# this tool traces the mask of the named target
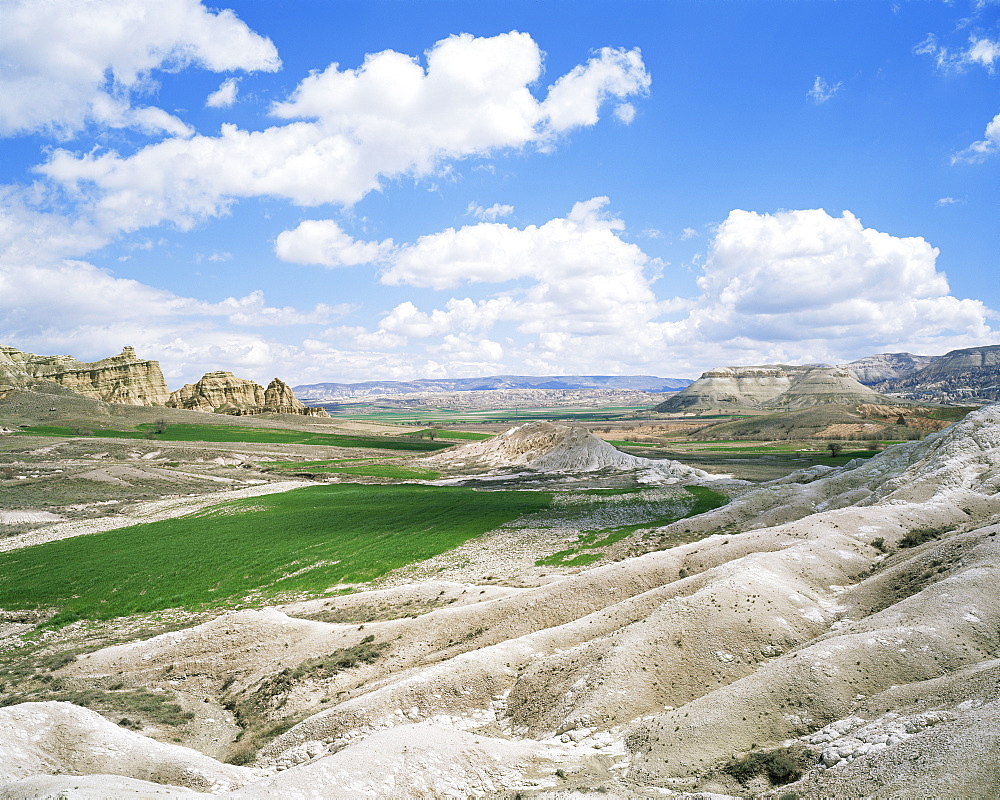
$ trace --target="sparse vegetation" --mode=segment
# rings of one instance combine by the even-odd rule
[[[812,758],[804,747],[788,747],[764,751],[754,751],[740,758],[733,758],[723,766],[722,771],[744,784],[760,776],[766,777],[771,785],[778,786],[792,782],[801,777],[804,769],[811,763]]]
[[[947,532],[951,530],[951,526],[940,526],[942,527],[919,528],[909,531],[898,543],[899,548],[906,548],[915,547],[925,543],[939,538]]]
[[[706,487],[688,486],[684,489],[694,498],[685,513],[663,516],[625,525],[586,531],[580,534],[574,546],[538,559],[535,565],[542,566],[583,566],[595,562],[604,556],[604,552],[595,552],[622,540],[638,530],[665,526],[682,519],[698,515],[729,502],[727,497]],[[684,541],[692,541],[707,535],[699,532]],[[589,490],[593,492],[616,490]],[[671,545],[681,543],[672,541]]]
[[[339,648],[328,654],[309,659],[293,668],[287,668],[263,679],[249,692],[228,692],[224,698],[223,706],[232,712],[241,731],[229,758],[229,763],[248,764],[264,744],[289,729],[302,719],[302,715],[288,715],[275,719],[285,705],[289,694],[299,681],[328,679],[348,669],[361,665],[374,663],[388,645],[384,642],[375,642],[375,635],[368,635],[357,644],[344,648]],[[231,688],[230,684],[223,688],[224,692]]]

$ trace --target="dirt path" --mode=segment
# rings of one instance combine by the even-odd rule
[[[181,516],[206,507],[227,501],[282,492],[315,484],[310,481],[281,481],[233,490],[222,491],[191,497],[174,498],[137,504],[126,514],[94,519],[63,522],[23,534],[0,540],[0,553],[52,541]]]

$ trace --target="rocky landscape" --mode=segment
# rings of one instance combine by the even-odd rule
[[[228,371],[218,371],[205,374],[196,384],[186,384],[182,388],[171,393],[165,405],[169,407],[239,416],[269,413],[288,414],[311,416],[328,416],[323,409],[306,406],[296,398],[290,387],[278,378],[273,379],[266,389],[252,381],[238,378]]]
[[[69,356],[39,356],[0,345],[0,390],[30,386],[40,381],[50,381],[85,396],[111,403],[140,406],[163,405],[168,401],[169,393],[158,362],[139,359],[132,347],[126,346],[119,355],[94,362],[81,362]]]
[[[174,630],[86,651],[46,674],[68,686],[126,685],[175,694],[195,716],[179,744],[125,728],[93,711],[63,702],[21,703],[0,710],[0,797],[277,796],[565,796],[592,791],[623,797],[700,793],[795,797],[994,797],[1000,781],[1000,603],[992,590],[1000,549],[1000,406],[987,406],[942,431],[839,468],[818,467],[760,485],[710,480],[733,496],[727,506],[659,528],[637,530],[609,548],[609,558],[593,569],[537,569],[525,580],[503,529],[484,538],[475,560],[437,560],[431,577],[416,582],[404,570],[358,593],[177,621]],[[455,480],[500,471],[558,472],[593,487],[612,473],[647,466],[619,460],[581,434],[550,427],[530,429],[433,457]],[[223,762],[238,746],[232,710],[250,704],[277,719],[300,719],[240,765]],[[326,674],[300,669],[325,653],[362,653],[349,668]],[[76,624],[46,635],[51,642],[83,635]],[[686,482],[706,483],[706,475],[676,473]]]
[[[724,367],[705,372],[692,384],[656,406],[657,413],[749,409],[790,410],[826,404],[855,405],[860,403],[877,404],[892,404],[893,400],[863,385],[844,367],[769,365],[741,367]]]
[[[266,389],[252,381],[238,378],[228,371],[209,372],[194,384],[188,384],[173,392],[169,392],[158,362],[140,359],[132,346],[126,346],[119,355],[95,362],[80,362],[70,356],[39,356],[0,345],[0,393],[14,389],[32,388],[45,383],[54,383],[79,395],[119,405],[172,407],[220,414],[245,415],[270,413],[327,416],[322,409],[307,407],[297,399],[289,386],[276,377]]]
[[[957,350],[932,360],[922,368],[883,379],[873,385],[878,391],[926,402],[980,403],[1000,400],[1000,346],[993,346]]]

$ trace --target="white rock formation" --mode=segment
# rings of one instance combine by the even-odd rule
[[[674,480],[704,481],[719,477],[674,461],[647,459],[625,453],[583,428],[546,422],[530,422],[483,441],[474,442],[422,459],[425,465],[472,473],[505,470],[527,470],[549,473],[582,473],[608,469],[619,471],[649,470]]]
[[[258,764],[269,775],[220,764],[183,748],[153,743],[59,704],[25,704],[0,710],[0,797],[23,796],[34,775],[73,771],[210,790],[230,780],[232,797],[324,797],[347,793],[396,796],[505,795],[597,787],[625,797],[698,789],[744,796],[768,787],[744,787],[718,770],[731,756],[797,742],[813,753],[813,765],[800,782],[774,791],[808,797],[905,796],[994,797],[1000,768],[999,648],[1000,594],[995,589],[1000,553],[1000,406],[989,406],[923,441],[896,446],[868,461],[833,470],[812,470],[754,489],[721,509],[665,527],[663,534],[701,532],[705,538],[459,606],[445,604],[427,613],[359,625],[296,620],[276,610],[227,614],[193,628],[91,654],[60,670],[59,676],[76,679],[115,673],[196,696],[217,692],[223,680],[239,697],[309,657],[356,645],[369,635],[386,646],[385,656],[289,692],[281,711],[309,716],[265,747]],[[507,465],[524,454],[505,439]],[[171,765],[189,762],[193,777]]]

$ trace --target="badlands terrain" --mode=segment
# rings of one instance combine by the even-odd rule
[[[166,570],[181,581],[214,555],[213,536],[226,525],[274,538],[273,516],[297,497],[349,496],[392,497],[510,498],[525,510],[437,553],[318,589],[302,590],[303,573],[337,572],[337,558],[284,569],[273,586],[210,603],[90,595],[85,587],[57,602],[4,604],[0,626],[0,797],[121,797],[574,796],[599,791],[609,796],[996,797],[1000,783],[1000,601],[994,589],[1000,546],[1000,406],[988,406],[941,430],[840,466],[813,466],[763,484],[623,452],[578,428],[535,422],[491,439],[425,442],[421,453],[395,428],[300,416],[209,417],[202,437],[227,427],[234,442],[169,439],[207,416],[183,409],[127,408],[90,398],[24,389],[0,398],[0,422],[16,432],[2,438],[3,570],[43,585],[46,552],[79,553],[113,535],[122,558],[143,559],[129,548],[170,545],[143,523],[164,517],[203,538],[200,548]],[[110,618],[99,609],[126,600],[148,610]],[[257,441],[273,430],[312,441]],[[113,438],[112,431],[147,430],[149,438]],[[2,597],[18,597],[18,588],[0,578]]]

